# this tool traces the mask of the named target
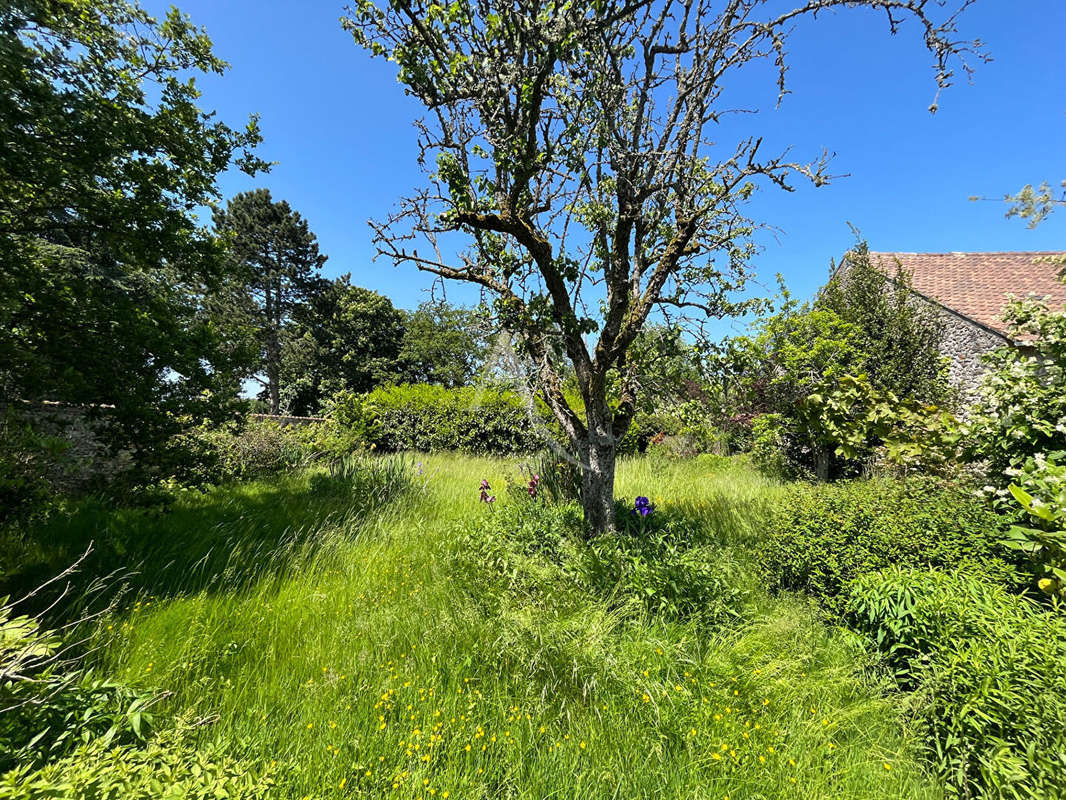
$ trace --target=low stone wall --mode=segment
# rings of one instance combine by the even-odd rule
[[[83,406],[50,402],[16,404],[14,410],[16,415],[31,425],[38,434],[63,440],[70,445],[49,466],[49,481],[60,491],[78,490],[94,484],[106,483],[130,466],[132,459],[128,452],[113,453],[102,441],[101,430],[107,426],[107,407],[101,407],[98,414]]]

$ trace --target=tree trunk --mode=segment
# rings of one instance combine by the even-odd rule
[[[614,509],[614,484],[616,460],[616,440],[608,424],[597,430],[590,425],[588,441],[580,444],[578,450],[582,459],[582,502],[585,521],[590,535],[596,535],[613,530],[615,526]]]
[[[816,445],[815,460],[815,464],[816,478],[818,482],[828,482],[829,478],[831,453],[829,446],[820,444]]]

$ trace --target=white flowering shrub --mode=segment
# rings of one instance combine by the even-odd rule
[[[1010,326],[1011,336],[1021,345],[1001,348],[988,355],[989,370],[982,383],[979,399],[974,408],[968,426],[968,448],[970,457],[986,465],[990,492],[996,492],[1001,500],[1009,501],[1007,490],[1014,471],[1022,469],[1029,460],[1041,454],[1052,459],[1066,455],[1066,311],[1051,309],[1041,301],[1012,301],[1004,315]]]

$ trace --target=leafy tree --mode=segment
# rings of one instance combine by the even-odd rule
[[[403,312],[395,308],[387,297],[368,289],[350,285],[350,274],[327,283],[307,304],[295,308],[292,322],[285,331],[281,365],[282,405],[288,413],[304,415],[318,412],[334,394],[342,391],[364,393],[401,375],[405,329]]]
[[[204,297],[217,285],[220,270],[219,251],[211,236],[199,227],[194,210],[218,199],[217,176],[233,164],[250,173],[267,166],[250,152],[261,140],[254,118],[243,131],[231,128],[200,108],[196,73],[222,73],[227,65],[214,55],[207,35],[175,9],[159,21],[130,1],[46,2],[15,0],[0,8],[0,241],[0,389],[5,399],[65,401],[93,406],[113,405],[105,431],[117,446],[132,446],[134,455],[146,458],[174,427],[179,414],[221,413],[237,395],[233,374],[244,354],[227,345],[204,313]]]
[[[483,367],[490,348],[483,311],[450,305],[445,301],[430,301],[421,304],[415,311],[406,315],[403,343],[400,357],[404,379],[412,383],[428,383],[454,388],[470,385]]]
[[[691,342],[687,340],[681,325],[647,325],[635,339],[628,358],[633,363],[632,372],[639,386],[639,407],[648,412],[687,401],[708,399],[706,394],[701,351]]]
[[[736,337],[727,341],[719,361],[719,369],[728,374],[729,393],[737,410],[747,414],[768,416],[759,427],[762,438],[761,449],[783,450],[784,465],[790,473],[813,471],[821,480],[829,479],[831,470],[832,443],[806,422],[805,403],[813,393],[840,381],[846,376],[864,373],[867,355],[860,346],[860,332],[856,325],[841,319],[832,311],[796,305],[786,293],[782,311],[757,322],[755,335]],[[771,448],[766,443],[767,439],[775,443]]]
[[[944,403],[949,399],[950,389],[947,377],[947,363],[940,350],[945,325],[933,304],[919,301],[912,292],[910,278],[897,263],[895,274],[887,274],[871,263],[866,243],[862,242],[850,252],[817,297],[816,306],[835,313],[839,318],[855,326],[856,346],[864,353],[864,367],[867,377],[874,388],[923,403]]]
[[[263,377],[253,376],[263,385],[271,414],[279,413],[281,405],[282,331],[289,322],[296,307],[309,301],[321,287],[318,271],[326,260],[306,220],[284,201],[274,202],[267,188],[240,193],[230,200],[225,209],[215,209],[214,222],[217,234],[225,241],[228,251],[231,304],[227,312],[244,320],[258,344]]]
[[[798,20],[837,8],[860,6],[886,12],[893,33],[905,17],[915,20],[935,58],[939,86],[951,82],[951,61],[968,47],[955,36],[956,13],[937,18],[942,5],[920,0],[807,0],[791,11],[767,0],[682,0],[575,3],[552,0],[455,0],[399,0],[378,6],[370,0],[356,0],[343,21],[360,45],[396,64],[405,89],[425,105],[430,115],[420,123],[421,163],[430,171],[428,185],[404,201],[386,221],[373,223],[379,253],[445,278],[478,284],[492,299],[494,311],[530,365],[535,387],[562,427],[583,470],[582,500],[587,527],[595,533],[614,527],[613,487],[617,446],[637,408],[638,380],[627,354],[652,314],[719,317],[739,310],[729,295],[746,280],[752,227],[742,208],[760,180],[786,188],[796,174],[819,184],[826,182],[825,159],[809,164],[765,153],[762,138],[752,137],[732,148],[712,141],[711,128],[736,102],[724,97],[733,77],[751,62],[773,59],[783,99],[787,69],[786,44]],[[580,413],[566,400],[561,379],[567,363],[576,376],[583,407]],[[463,232],[472,246],[454,258],[445,257],[442,235]]]

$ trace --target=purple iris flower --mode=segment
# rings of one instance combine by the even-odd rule
[[[655,508],[654,504],[650,502],[649,498],[642,496],[638,496],[635,500],[635,505],[632,513],[641,517],[646,517],[654,512]]]
[[[489,494],[491,487],[487,480],[483,479],[480,485],[480,502],[491,504],[495,502],[496,497]]]

